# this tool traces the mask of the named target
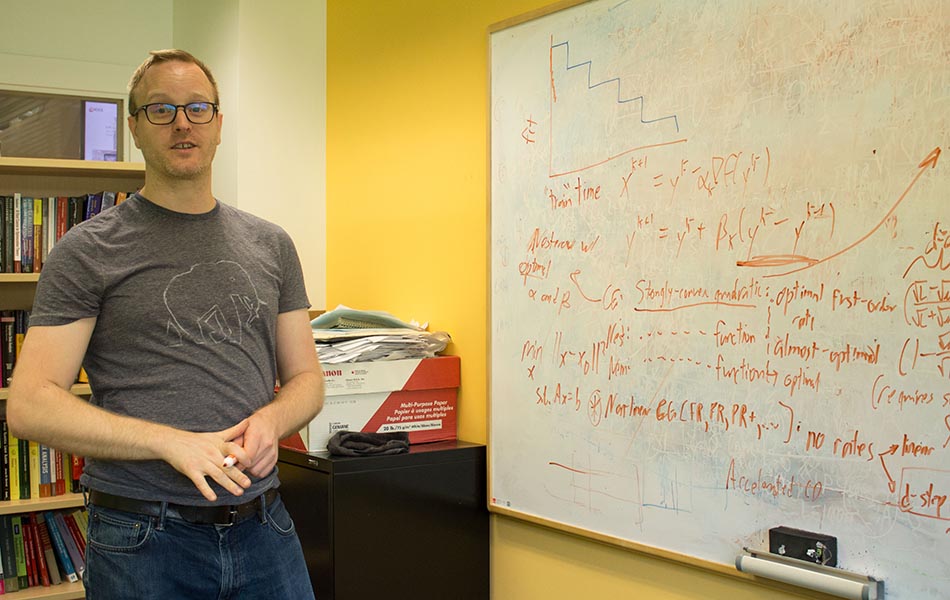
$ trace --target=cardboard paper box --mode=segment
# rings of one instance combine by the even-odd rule
[[[419,443],[455,439],[457,435],[457,396],[460,379],[460,359],[456,356],[441,356],[432,358],[354,363],[325,366],[326,397],[323,411],[308,425],[306,445],[309,452],[326,450],[327,442],[334,433],[342,430],[384,433],[402,431],[408,432],[410,443]]]

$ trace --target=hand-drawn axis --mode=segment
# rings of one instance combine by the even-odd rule
[[[616,104],[620,105],[632,102],[639,102],[639,122],[644,125],[651,125],[667,120],[671,120],[677,134],[680,130],[677,116],[673,114],[653,119],[646,119],[644,115],[644,107],[645,99],[643,95],[635,97],[624,97],[621,91],[621,82],[619,76],[594,83],[591,78],[591,60],[571,65],[569,40],[555,44],[552,34],[550,41],[549,56],[550,101],[551,102],[549,125],[550,129],[549,142],[549,178],[553,178],[573,174],[591,169],[631,153],[686,142],[686,138],[682,138],[664,142],[647,144],[629,148],[589,164],[572,169],[568,169],[557,172],[553,166],[554,138],[554,104],[558,102],[554,73],[554,50],[561,47],[565,47],[565,72],[587,66],[587,89],[591,90],[606,84],[616,84],[617,92]]]

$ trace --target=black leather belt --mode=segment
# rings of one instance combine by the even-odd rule
[[[196,524],[230,525],[261,513],[262,502],[268,505],[276,501],[279,495],[276,488],[271,488],[260,496],[243,504],[215,506],[195,506],[167,503],[165,507],[165,516],[179,519]],[[136,499],[118,496],[95,490],[90,490],[89,502],[93,505],[131,513],[157,517],[161,516],[163,502]]]

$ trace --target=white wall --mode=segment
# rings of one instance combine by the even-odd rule
[[[238,65],[240,46],[238,24],[239,0],[174,0],[173,23],[173,47],[183,49],[191,53],[207,64],[214,74],[218,85],[220,97],[220,111],[224,118],[221,143],[216,154],[213,172],[213,189],[217,198],[234,206],[240,206],[238,163],[238,150],[240,122]]]
[[[326,308],[325,196],[326,80],[326,0],[283,0],[276,2],[249,0],[0,0],[0,88],[54,93],[91,94],[111,98],[126,98],[126,85],[134,68],[154,49],[179,47],[190,51],[209,65],[218,80],[224,118],[223,140],[214,165],[214,188],[217,198],[283,226],[293,238],[300,255],[311,303],[316,308]],[[126,160],[142,160],[125,130]]]
[[[283,0],[273,3],[256,0],[175,0],[174,45],[190,50],[213,67],[220,88],[224,121],[223,140],[215,163],[214,180],[215,192],[221,199],[282,226],[294,240],[300,255],[312,307],[325,309],[326,287],[325,211],[326,67],[326,0]]]
[[[315,308],[326,309],[326,0],[283,0],[276,2],[241,0],[239,27],[240,50],[239,59],[241,127],[239,133],[239,171],[240,207],[282,225],[296,242],[301,259],[310,300]]]

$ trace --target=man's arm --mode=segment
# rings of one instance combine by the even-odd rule
[[[34,326],[29,329],[18,357],[7,403],[7,419],[11,434],[52,446],[65,452],[107,460],[163,460],[188,477],[209,501],[217,499],[204,477],[211,477],[234,495],[240,495],[251,481],[236,469],[222,470],[223,456],[231,452],[242,458],[243,448],[229,441],[243,434],[247,424],[246,420],[222,432],[192,433],[155,423],[112,413],[94,406],[68,392],[78,372],[96,322],[96,318],[85,318],[60,326]]]
[[[277,319],[276,340],[277,367],[280,380],[280,390],[273,401],[250,416],[244,438],[244,448],[250,458],[250,463],[243,463],[248,472],[257,477],[262,477],[270,473],[276,463],[279,440],[298,431],[317,415],[324,405],[324,383],[322,369],[317,356],[307,311],[302,309],[279,314]]]

